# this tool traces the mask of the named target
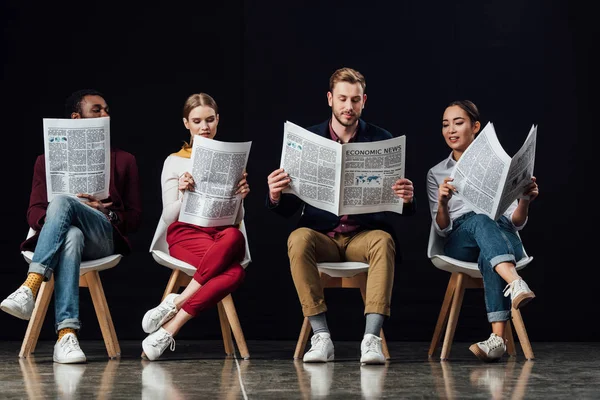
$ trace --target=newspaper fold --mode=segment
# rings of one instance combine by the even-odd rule
[[[537,125],[532,126],[526,139],[519,151],[511,158],[501,146],[492,123],[488,123],[463,154],[455,166],[451,176],[455,180],[451,183],[456,187],[458,196],[473,208],[475,212],[488,215],[492,219],[497,220],[515,200],[522,197],[526,187],[531,181],[533,174],[536,144]]]
[[[100,118],[72,119],[57,119],[43,118],[43,124],[47,194],[48,202],[51,202],[56,195],[70,195],[74,196],[79,193],[89,194],[99,199],[106,199],[109,195],[110,171],[110,117]]]
[[[198,136],[194,136],[191,160],[191,173],[195,182],[195,189],[185,191],[179,217],[179,221],[206,227],[230,225],[234,224],[242,202],[241,194],[235,195],[237,186],[242,177],[246,167],[252,142],[234,143],[223,142]]]
[[[284,125],[284,134],[280,166],[291,176],[291,183],[284,193],[293,193],[306,203],[337,215],[357,214],[387,211],[402,213],[403,201],[395,195],[392,186],[397,180],[404,177],[405,153],[405,136],[379,141],[341,144],[313,133],[287,120]]]

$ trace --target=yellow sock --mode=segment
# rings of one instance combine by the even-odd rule
[[[34,298],[36,297],[40,287],[43,281],[43,275],[42,275],[38,273],[33,273],[33,272],[28,274],[26,281],[24,282],[22,286],[26,286],[26,287],[30,288],[33,294]]]
[[[71,333],[76,334],[76,330],[72,328],[64,328],[58,331],[58,341],[60,341],[63,336],[69,333]]]

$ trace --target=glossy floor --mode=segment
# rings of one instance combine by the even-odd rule
[[[433,399],[462,399],[469,398],[492,399],[530,399],[534,398],[581,399],[600,398],[600,343],[533,343],[536,359],[530,362],[518,355],[514,360],[506,357],[496,364],[483,364],[469,353],[467,343],[454,343],[451,361],[427,360],[428,343],[389,342],[392,359],[385,366],[359,366],[359,342],[336,342],[336,361],[328,364],[306,364],[291,359],[295,343],[280,342],[248,341],[251,359],[225,358],[220,341],[179,341],[174,352],[167,351],[160,360],[151,362],[140,359],[140,342],[121,341],[122,357],[118,360],[108,360],[102,342],[82,341],[81,345],[88,358],[88,363],[79,365],[60,365],[52,362],[53,343],[40,341],[35,355],[26,359],[17,358],[20,342],[0,342],[0,398],[5,399],[218,399]]]

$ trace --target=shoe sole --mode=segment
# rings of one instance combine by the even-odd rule
[[[0,309],[13,316],[23,320],[30,320],[32,314],[28,315],[22,314],[21,312],[10,307],[4,304],[4,301],[1,305],[0,303]]]
[[[527,292],[529,293],[524,293],[516,297],[513,302],[512,307],[518,310],[527,304],[536,297],[534,293],[532,292]]]
[[[499,358],[491,358],[482,350],[476,345],[478,344],[474,344],[469,347],[469,349],[476,357],[485,362],[494,362],[499,360]]]
[[[53,357],[53,361],[60,364],[73,364],[86,363],[86,357],[73,359],[71,360],[59,361],[57,358]]]
[[[334,361],[334,356],[330,356],[327,360],[303,360],[304,363],[324,363],[332,361]]]
[[[364,361],[361,360],[361,365],[383,365],[385,364],[385,360],[381,361],[382,360]]]

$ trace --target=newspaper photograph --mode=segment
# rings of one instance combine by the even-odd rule
[[[193,141],[191,161],[191,173],[194,179],[195,185],[194,191],[186,190],[183,198],[179,216],[179,221],[206,227],[230,225],[234,224],[242,202],[241,194],[235,195],[237,186],[242,177],[246,167],[252,142],[234,143],[218,141],[200,136],[195,136]]]
[[[110,171],[110,117],[100,118],[72,119],[57,119],[43,118],[46,178],[48,203],[57,195],[70,195],[74,196],[79,193],[89,194],[100,199],[106,199],[109,195]]]
[[[341,144],[313,133],[287,120],[284,125],[284,134],[280,166],[290,175],[291,181],[289,187],[284,189],[283,193],[292,193],[308,204],[337,215],[356,214],[386,211],[402,213],[403,201],[394,194],[392,187],[396,180],[404,177],[405,145],[405,135],[382,141]]]
[[[459,159],[451,175],[455,179],[452,183],[457,189],[456,195],[472,207],[475,212],[485,214],[496,221],[516,199],[523,197],[523,193],[526,187],[531,181],[534,166],[537,126],[533,126],[520,150],[511,158],[501,146],[492,123],[488,123]]]

